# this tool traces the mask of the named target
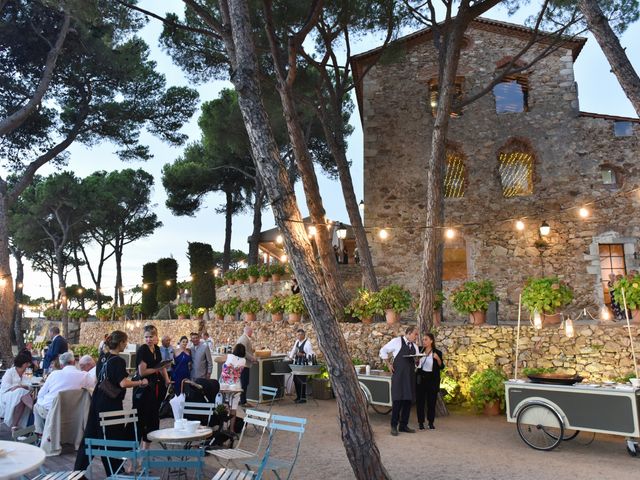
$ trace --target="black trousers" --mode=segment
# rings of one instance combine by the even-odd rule
[[[240,401],[240,405],[244,405],[247,400],[246,394],[250,379],[250,369],[247,365],[242,369],[240,378],[242,390]]]
[[[416,404],[418,423],[425,423],[425,402],[427,408],[426,417],[430,425],[434,423],[435,417],[435,411],[438,393],[440,388],[439,383],[439,378],[432,372],[417,372],[416,397]]]
[[[294,375],[294,382],[296,393],[296,399],[306,399],[306,387],[308,376],[300,375]]]
[[[399,422],[400,428],[404,428],[408,426],[409,418],[412,404],[411,400],[393,400],[392,404],[391,423],[391,427],[397,427]]]

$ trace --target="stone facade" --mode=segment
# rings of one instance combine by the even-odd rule
[[[632,119],[632,136],[614,136],[614,117],[580,113],[572,63],[580,49],[575,43],[552,54],[524,73],[528,80],[528,112],[496,114],[495,97],[491,92],[464,108],[462,117],[450,119],[449,144],[462,154],[466,169],[464,197],[445,199],[446,225],[454,226],[466,263],[466,277],[445,282],[445,294],[466,279],[491,279],[497,287],[500,320],[516,319],[518,295],[525,280],[532,275],[559,275],[575,290],[575,299],[569,310],[577,312],[586,307],[594,314],[603,303],[598,245],[602,243],[624,244],[626,271],[640,267],[635,255],[640,237],[640,218],[635,214],[640,198],[636,188],[640,180],[640,123]],[[430,154],[433,119],[429,103],[429,80],[437,78],[436,53],[427,33],[399,42],[363,79],[358,90],[364,134],[364,158],[365,220],[377,272],[382,284],[399,283],[417,294],[425,223],[426,163]],[[489,81],[502,59],[519,51],[527,39],[501,28],[475,22],[467,33],[467,47],[463,50],[458,74],[464,78],[462,91],[473,94]],[[498,151],[515,138],[528,145],[534,157],[533,194],[505,199],[498,170]],[[546,250],[536,248],[540,224],[546,220],[551,228]],[[602,167],[615,170],[621,183],[618,189],[602,183]],[[578,217],[578,208],[586,204],[592,214],[586,220]],[[445,321],[462,319],[445,304]],[[525,224],[525,231],[516,231],[513,224],[520,218]],[[383,242],[377,234],[384,227],[391,235]],[[355,58],[356,65],[366,65],[367,53]],[[531,58],[541,45],[527,56]]]

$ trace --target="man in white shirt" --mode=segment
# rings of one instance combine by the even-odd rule
[[[78,364],[78,368],[82,371],[87,373],[88,379],[88,384],[87,388],[93,389],[97,383],[96,372],[96,363],[94,359],[89,355],[85,355],[79,359]]]
[[[310,343],[307,339],[303,329],[298,329],[296,333],[297,339],[293,347],[288,356],[295,361],[298,358],[306,358],[313,354],[313,350]],[[296,396],[295,403],[306,403],[306,392],[307,376],[294,375],[294,381],[296,392]]]
[[[411,357],[419,353],[416,343],[418,333],[417,326],[410,326],[406,328],[404,336],[395,338],[382,347],[379,354],[384,361],[392,374],[391,396],[392,400],[391,435],[397,436],[398,432],[415,433],[414,429],[408,427],[408,423],[412,404],[415,398],[415,377],[416,357]]]
[[[34,420],[36,432],[42,433],[48,413],[55,399],[59,392],[84,388],[92,388],[91,380],[87,373],[76,368],[74,356],[72,352],[66,352],[58,356],[61,369],[52,372],[48,377],[38,394],[37,402],[34,406]]]

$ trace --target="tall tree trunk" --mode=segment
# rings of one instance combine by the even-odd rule
[[[285,246],[295,273],[300,282],[302,296],[310,312],[313,325],[317,333],[319,345],[326,358],[333,386],[337,399],[343,442],[356,478],[364,480],[390,478],[383,465],[368,418],[366,404],[360,391],[357,378],[351,363],[348,349],[333,310],[334,306],[340,304],[340,290],[335,282],[326,283],[320,266],[315,262],[312,247],[302,220],[293,189],[288,180],[288,174],[279,154],[261,96],[255,48],[252,40],[253,32],[246,0],[220,0],[225,26],[231,30],[232,39],[225,32],[223,40],[232,65],[231,79],[239,95],[239,104],[250,140],[254,160],[272,206],[277,225],[283,233]]]
[[[11,331],[15,302],[13,292],[13,280],[11,272],[10,260],[9,237],[9,207],[6,192],[6,183],[0,180],[0,333],[0,355],[5,365],[12,365],[12,353],[10,336],[9,332]]]
[[[640,78],[636,72],[619,40],[602,11],[596,0],[578,0],[578,7],[584,16],[589,29],[596,39],[599,45],[606,57],[623,90],[635,109],[636,114],[640,116]]]
[[[66,295],[66,281],[64,272],[63,255],[64,244],[61,246],[55,246],[55,255],[58,280],[58,288],[61,302],[62,318],[62,336],[67,339],[69,334],[68,313],[68,299]]]
[[[468,22],[458,15],[448,26],[442,26],[448,31],[441,43],[438,104],[432,132],[432,149],[426,165],[427,180],[426,221],[423,239],[423,258],[421,272],[418,324],[420,336],[429,331],[432,326],[434,305],[436,292],[442,288],[442,260],[444,213],[444,201],[443,188],[446,153],[446,140],[453,97],[455,80],[460,54],[460,47]]]
[[[73,247],[74,262],[74,266],[76,274],[77,282],[78,286],[83,288],[83,291],[79,299],[80,307],[83,310],[85,310],[84,288],[82,286],[82,281],[80,267],[80,261],[77,254],[77,247]]]
[[[231,260],[231,255],[230,253],[231,249],[232,227],[232,220],[234,209],[233,198],[233,194],[231,190],[228,190],[224,192],[226,196],[225,215],[225,235],[223,251],[223,259],[222,272],[225,273],[229,268]]]
[[[24,344],[22,332],[22,321],[24,309],[19,307],[23,304],[24,266],[22,253],[18,248],[13,248],[12,251],[16,264],[16,275],[14,295],[15,302],[14,313],[14,322],[13,324],[16,344],[19,350],[24,348]]]
[[[342,124],[328,119],[330,115],[324,108],[323,103],[320,96],[319,118],[328,144],[337,166],[341,186],[349,219],[354,232],[362,270],[364,284],[366,288],[372,291],[378,291],[378,286],[368,240],[364,228],[353,186],[353,182],[346,156],[346,143],[341,128]],[[335,120],[335,114],[331,116]]]
[[[249,242],[248,265],[259,264],[259,242],[262,225],[262,210],[264,203],[264,190],[259,179],[257,177],[254,195],[253,214],[253,230]]]
[[[115,288],[114,301],[121,306],[125,305],[123,288],[122,269],[122,261],[124,242],[122,238],[117,238],[114,251],[115,255],[116,271],[116,284]]]

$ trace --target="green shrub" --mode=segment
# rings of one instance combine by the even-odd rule
[[[84,345],[78,344],[70,345],[70,348],[73,352],[75,356],[81,357],[85,355],[89,355],[97,360],[99,356],[98,348],[95,346]]]
[[[175,259],[171,258],[164,258],[157,261],[156,265],[157,273],[157,299],[160,304],[171,302],[176,299],[178,293],[177,278],[177,273],[178,265]]]
[[[180,316],[189,317],[191,313],[191,305],[184,303],[180,304],[178,304],[175,308],[175,313]]]
[[[260,275],[260,269],[258,265],[254,264],[249,266],[248,265],[247,270],[248,276],[253,277],[259,277]]]
[[[112,312],[113,311],[109,308],[100,308],[102,309],[97,309],[96,314],[97,317],[100,318],[111,318]]]
[[[230,315],[235,316],[239,310],[240,306],[242,303],[241,299],[237,297],[233,297],[229,299],[228,299],[226,303],[225,312],[226,315]]]
[[[262,308],[262,306],[257,298],[250,298],[245,301],[241,303],[240,308],[241,312],[246,313],[250,313],[257,314]]]
[[[441,376],[440,389],[447,391],[443,396],[443,400],[448,404],[458,404],[462,403],[463,399],[461,393],[461,389],[459,384],[456,379],[444,372],[441,372]]]
[[[285,296],[279,294],[275,294],[263,305],[263,309],[268,313],[273,314],[284,313],[285,305]]]
[[[47,308],[43,313],[45,317],[50,318],[55,320],[63,318],[62,317],[62,310],[61,310],[54,308]]]
[[[155,262],[143,265],[143,272],[142,309],[142,313],[150,319],[158,309],[157,296],[157,266]]]
[[[286,313],[290,313],[303,315],[307,313],[307,309],[302,298],[301,294],[294,294],[284,297],[284,308]]]
[[[437,291],[435,294],[434,303],[433,307],[434,311],[440,309],[446,299],[443,291]]]
[[[271,265],[269,270],[271,275],[277,275],[281,276],[285,274],[286,273],[286,269],[284,264],[278,263],[276,263]]]
[[[217,300],[216,303],[213,308],[214,314],[218,316],[223,316],[226,314],[227,302],[226,300]]]
[[[491,402],[499,402],[501,410],[505,405],[505,390],[504,383],[507,379],[506,375],[501,371],[496,368],[490,368],[483,371],[474,373],[471,377],[470,382],[470,389],[471,403],[477,410],[481,410],[487,404]]]
[[[191,302],[192,306],[197,308],[201,307],[208,308],[212,307],[215,303],[215,283],[213,271],[214,267],[213,249],[210,244],[195,242],[189,242],[188,247],[188,256],[190,263],[190,272],[192,276],[191,296]]]
[[[87,318],[89,314],[89,312],[85,310],[70,310],[68,313],[69,318],[72,319],[78,320],[82,318]]]
[[[198,318],[202,318],[208,309],[204,307],[196,307],[192,306],[191,309],[191,316],[194,317]]]
[[[640,275],[636,275],[632,277],[631,276],[622,278],[618,280],[614,283],[614,298],[617,304],[623,307],[626,298],[626,302],[627,308],[631,310],[636,310],[640,309]],[[625,292],[625,300],[623,298],[622,291],[623,287]]]
[[[235,278],[236,280],[247,281],[249,276],[246,268],[239,268],[235,273]]]
[[[364,318],[370,318],[377,314],[384,313],[377,309],[377,305],[375,301],[374,293],[364,288],[360,288],[355,296],[344,310],[345,314],[362,320]]]
[[[224,280],[227,281],[235,281],[236,277],[236,272],[231,270],[228,270],[224,275]]]
[[[522,303],[532,314],[536,312],[548,314],[553,314],[571,302],[573,298],[573,293],[570,287],[556,277],[546,277],[542,278],[532,278],[528,279],[522,292]]]
[[[271,274],[270,270],[270,266],[268,264],[264,264],[259,267],[259,275],[262,277],[269,277]]]
[[[412,304],[412,297],[409,291],[398,285],[393,284],[382,289],[378,292],[373,293],[373,301],[375,305],[375,311],[381,313],[387,310],[391,309],[399,314],[408,310]]]
[[[497,300],[494,290],[493,282],[486,280],[484,281],[472,281],[466,282],[454,291],[451,298],[454,307],[459,313],[466,314],[479,311],[486,311],[490,302]]]

